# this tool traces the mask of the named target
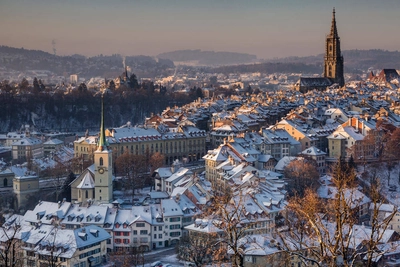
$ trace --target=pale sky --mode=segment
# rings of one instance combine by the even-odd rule
[[[400,0],[157,0],[0,0],[0,45],[42,50],[52,53],[52,40],[55,40],[58,55],[80,54],[90,56],[101,54],[144,55],[154,56],[160,53],[183,49],[195,49],[251,53],[265,59],[277,57],[315,55],[323,52],[325,36],[329,33],[333,7],[335,7],[338,32],[341,38],[342,50],[353,49],[373,49],[400,50]]]

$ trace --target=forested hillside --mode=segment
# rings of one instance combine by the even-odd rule
[[[2,133],[19,129],[25,124],[34,124],[40,130],[68,131],[73,132],[89,130],[98,130],[100,121],[100,95],[94,96],[89,92],[82,92],[80,93],[70,94],[64,95],[63,93],[47,94],[34,94],[14,95],[11,93],[0,94],[0,128]],[[133,125],[144,122],[144,118],[152,113],[161,113],[166,107],[174,105],[183,105],[194,100],[197,96],[193,94],[147,94],[142,91],[119,94],[110,94],[105,96],[105,121],[106,127],[118,127],[130,121]]]

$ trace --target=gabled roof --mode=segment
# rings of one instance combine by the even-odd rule
[[[328,154],[324,152],[314,146],[313,146],[309,148],[308,148],[300,153],[300,154],[304,155],[315,156],[324,155]]]
[[[86,172],[81,181],[77,187],[77,188],[82,189],[90,189],[95,188],[94,176],[90,171]]]
[[[29,210],[25,213],[24,218],[27,221],[36,223],[40,221],[41,223],[46,224],[52,224],[54,218],[52,217],[56,217],[59,219],[63,219],[67,213],[71,206],[71,202],[64,202],[56,203],[54,202],[40,201],[35,207],[33,210]]]

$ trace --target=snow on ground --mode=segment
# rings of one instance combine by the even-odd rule
[[[372,164],[366,165],[365,171],[363,166],[358,166],[358,175],[366,184],[370,184],[374,176],[378,179],[381,189],[381,194],[392,204],[396,206],[400,206],[400,162],[396,162],[390,171],[386,163]]]

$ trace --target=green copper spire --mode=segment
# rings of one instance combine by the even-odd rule
[[[102,94],[101,101],[101,120],[100,135],[98,143],[98,150],[101,151],[107,150],[107,146],[109,145],[106,139],[104,124],[104,98]]]

